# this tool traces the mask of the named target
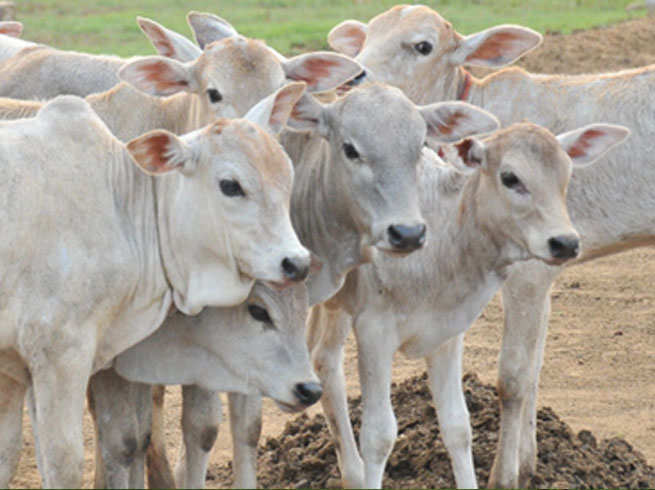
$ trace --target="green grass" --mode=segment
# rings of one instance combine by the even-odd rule
[[[228,19],[242,34],[263,39],[282,52],[289,53],[326,48],[325,37],[331,27],[347,17],[365,21],[399,2],[391,0],[338,0],[334,1],[302,0],[215,0],[211,2],[195,0],[180,2],[172,0],[98,0],[90,1],[68,0],[54,0],[34,1],[16,0],[19,20],[25,23],[24,38],[63,48],[99,53],[111,53],[125,56],[151,53],[152,49],[136,26],[135,19],[137,15],[147,16],[185,35],[191,35],[184,18],[188,10],[210,11]],[[630,18],[624,9],[631,0],[441,0],[422,2],[436,9],[462,33],[467,34],[499,23],[515,23],[528,26],[541,32],[556,31],[567,33],[573,30],[605,25]]]

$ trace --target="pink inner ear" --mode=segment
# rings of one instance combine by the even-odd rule
[[[471,159],[470,156],[470,150],[473,145],[473,140],[469,138],[463,140],[459,143],[454,145],[458,153],[459,157],[465,165],[472,168],[476,168],[480,165],[479,161]]]
[[[504,56],[511,44],[520,38],[518,34],[507,32],[501,32],[493,35],[481,44],[476,51],[467,56],[466,61],[469,61],[473,59],[484,60],[495,60],[504,57]]]
[[[181,88],[189,85],[186,80],[176,79],[172,79],[173,74],[172,71],[164,61],[157,61],[140,65],[138,69],[146,81],[150,82],[159,91],[166,91],[175,88]]]
[[[133,153],[134,157],[145,170],[154,173],[158,173],[167,170],[167,166],[168,162],[165,158],[170,141],[168,135],[164,134],[155,134],[128,144],[128,149]]]
[[[141,26],[147,33],[149,37],[156,47],[158,52],[163,56],[170,57],[174,57],[175,51],[168,38],[158,27],[150,24],[143,23]]]
[[[578,139],[575,144],[570,147],[567,152],[571,158],[577,158],[585,156],[587,154],[587,150],[592,144],[593,140],[604,135],[604,131],[596,130],[591,129],[584,132]]]
[[[455,128],[460,124],[460,120],[466,119],[468,117],[465,113],[457,111],[450,114],[448,116],[443,122],[436,125],[438,132],[442,135],[448,135],[452,134]]]
[[[293,97],[298,95],[296,90],[284,90],[276,97],[269,121],[269,126],[282,126],[286,122],[285,118],[292,108],[290,107]]]
[[[329,77],[332,68],[339,65],[339,61],[314,57],[306,60],[302,65],[302,69],[298,71],[294,79],[300,81],[305,81],[310,89],[318,84],[319,80]]]
[[[362,29],[356,26],[345,26],[339,30],[340,38],[340,42],[347,43],[350,49],[358,53],[365,41],[366,33],[362,31]]]

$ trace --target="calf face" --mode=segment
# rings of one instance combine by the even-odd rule
[[[417,193],[417,166],[421,158],[423,145],[437,141],[455,141],[468,134],[473,126],[482,131],[495,129],[497,122],[492,116],[467,104],[435,104],[418,108],[397,89],[378,84],[371,84],[358,89],[329,105],[321,105],[311,96],[305,95],[296,106],[289,122],[290,127],[316,130],[330,143],[330,171],[335,173],[339,188],[348,190],[347,195],[351,197],[347,213],[362,237],[362,246],[372,246],[384,252],[408,253],[422,247],[426,240],[426,227],[419,209]]]
[[[456,69],[462,65],[500,67],[509,64],[538,45],[542,39],[541,35],[525,27],[509,25],[494,27],[465,37],[456,32],[450,23],[429,7],[399,5],[375,17],[367,24],[353,20],[344,21],[331,30],[327,39],[334,49],[356,59],[365,70],[366,78],[385,82],[400,88],[414,101],[423,100],[426,93],[440,93],[437,97],[428,100],[444,100],[448,98],[465,98],[467,89],[465,85],[458,88],[457,93],[451,93]]]
[[[257,106],[255,113],[238,120],[219,119],[215,123],[181,137],[162,130],[155,130],[131,141],[127,146],[136,162],[148,173],[157,175],[179,170],[181,178],[164,185],[159,226],[170,231],[170,237],[162,244],[165,261],[179,262],[182,255],[190,262],[183,267],[190,277],[179,280],[190,285],[185,293],[176,293],[176,305],[185,313],[196,311],[204,305],[222,306],[211,299],[218,289],[225,287],[221,276],[227,272],[216,266],[217,258],[229,254],[226,270],[236,271],[243,277],[243,288],[236,292],[237,298],[250,288],[253,278],[283,286],[305,278],[309,270],[310,258],[308,251],[300,244],[290,223],[289,210],[293,173],[291,162],[270,131],[279,130],[286,120],[295,102],[304,90],[304,83],[295,83],[283,88]],[[247,119],[253,119],[267,127],[268,131]]]
[[[571,224],[566,207],[566,191],[572,169],[593,163],[611,148],[624,140],[629,134],[627,128],[621,126],[597,124],[562,134],[556,137],[542,127],[529,123],[520,123],[500,131],[485,140],[466,139],[454,146],[458,153],[450,160],[461,168],[480,169],[478,184],[479,223],[491,237],[498,236],[498,242],[509,242],[516,254],[513,259],[537,258],[554,266],[579,256],[580,250],[579,236]]]
[[[329,90],[347,81],[361,71],[361,67],[354,61],[342,55],[326,52],[309,53],[288,60],[261,42],[238,35],[234,29],[226,31],[221,28],[226,22],[212,15],[192,12],[188,17],[192,27],[200,25],[205,28],[195,27],[196,37],[199,30],[204,33],[202,50],[181,36],[148,19],[139,19],[140,25],[159,52],[172,58],[149,56],[126,64],[119,73],[120,78],[146,93],[162,96],[183,92],[195,94],[200,99],[202,110],[212,117],[240,117],[262,98],[272,93],[290,80],[305,81],[309,91]],[[193,57],[193,49],[198,51]]]
[[[311,366],[305,336],[305,325],[309,308],[306,287],[302,285],[294,286],[281,291],[272,289],[257,282],[250,296],[244,304],[234,309],[235,321],[221,332],[220,350],[217,354],[226,365],[228,371],[240,377],[240,382],[274,399],[280,408],[286,411],[295,411],[303,409],[319,400],[322,393],[321,387]]]

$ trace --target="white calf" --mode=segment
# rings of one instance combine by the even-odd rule
[[[588,164],[627,136],[628,130],[620,126],[592,125],[554,138],[549,132],[535,125],[524,123],[498,132],[482,141],[467,139],[455,147],[469,175],[436,165],[423,167],[419,179],[422,211],[435,235],[425,249],[402,261],[393,261],[381,256],[375,259],[372,266],[353,271],[339,294],[322,308],[320,321],[314,323],[310,338],[314,363],[325,390],[323,404],[327,420],[338,441],[336,445],[344,487],[380,488],[386,462],[396,437],[396,423],[391,406],[390,391],[392,358],[397,350],[412,358],[425,357],[444,443],[449,451],[458,488],[472,488],[476,486],[471,450],[471,432],[461,384],[462,336],[503,283],[509,267],[515,262],[535,258],[550,264],[559,264],[576,257],[579,251],[579,241],[566,213],[565,196],[572,165]],[[352,317],[358,348],[359,375],[362,387],[362,424],[360,432],[361,460],[356,447],[349,420],[343,382],[334,376],[340,372],[343,345],[349,330],[347,320],[339,315],[339,307]]]
[[[572,220],[581,237],[582,253],[574,263],[653,243],[655,235],[652,189],[655,185],[655,167],[652,162],[655,120],[651,108],[655,106],[655,65],[609,74],[569,76],[531,74],[517,68],[506,68],[479,81],[464,70],[465,64],[497,68],[509,63],[536,46],[542,38],[537,33],[518,26],[498,26],[464,37],[434,11],[424,6],[397,6],[366,23],[346,21],[333,29],[329,37],[332,46],[355,57],[364,67],[368,76],[402,88],[413,101],[422,103],[459,98],[480,106],[497,115],[503,125],[527,119],[556,132],[561,132],[600,120],[627,126],[633,131],[630,140],[601,161],[594,170],[577,172],[566,197]],[[552,282],[562,269],[531,261],[514,267],[503,287],[505,326],[500,359],[498,387],[502,411],[499,445],[489,483],[490,487],[506,486],[515,487],[528,485],[536,465],[536,399],[550,306],[549,294]]]
[[[258,126],[246,120],[223,120],[179,138],[164,130],[152,131],[124,145],[117,140],[83,99],[63,96],[44,106],[35,118],[0,123],[0,161],[4,170],[1,211],[5,239],[0,250],[4,271],[0,284],[4,300],[0,306],[0,369],[6,389],[1,394],[0,485],[6,487],[19,459],[21,432],[21,406],[26,389],[30,387],[40,469],[46,486],[80,487],[82,474],[82,416],[86,386],[90,375],[105,366],[118,354],[159,328],[172,304],[183,313],[194,314],[206,306],[237,305],[248,296],[255,278],[284,285],[290,277],[282,263],[290,260],[303,268],[309,267],[309,255],[293,232],[288,214],[293,168],[278,143]],[[283,124],[305,85],[296,83],[293,96],[275,112],[278,126]]]
[[[216,424],[221,414],[219,399],[208,405],[213,408],[208,412],[195,410],[196,406],[205,406],[197,396],[215,396],[215,390],[270,396],[286,411],[300,410],[317,401],[322,392],[311,366],[304,335],[308,306],[306,289],[303,285],[279,291],[257,283],[246,303],[232,308],[208,308],[194,318],[177,313],[170,316],[154,334],[117,357],[114,370],[103,371],[93,378],[89,392],[90,406],[94,407],[98,428],[100,456],[96,461],[96,488],[142,487],[145,449],[150,431],[151,387],[140,383],[176,383],[200,387],[190,391],[185,385],[183,414],[184,424],[195,429],[185,433],[184,450],[192,452],[181,457],[177,475],[177,486],[196,488],[204,486],[205,470],[209,453],[217,434]],[[149,466],[149,482],[152,488],[167,472]],[[159,481],[164,484],[175,487],[175,481]],[[134,382],[125,387],[125,380],[121,376]],[[203,422],[208,416],[212,419],[210,425]],[[102,382],[99,391],[97,382],[100,378]],[[155,412],[155,419],[162,414]]]

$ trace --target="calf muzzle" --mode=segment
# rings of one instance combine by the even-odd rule
[[[576,258],[579,253],[580,246],[578,237],[574,235],[559,235],[561,236],[552,237],[548,240],[548,244],[550,252],[553,258],[561,260],[566,260]]]
[[[393,225],[389,226],[387,231],[389,239],[389,243],[393,246],[396,251],[409,252],[420,248],[424,245],[426,237],[426,226],[422,224],[415,226]]]
[[[292,281],[299,282],[306,279],[310,270],[310,263],[309,259],[305,260],[303,259],[286,257],[282,260],[281,265],[284,275],[288,279]]]
[[[299,383],[295,385],[293,392],[296,397],[302,405],[306,406],[310,406],[318,401],[322,395],[322,388],[320,384],[315,382],[308,382],[306,383]]]

